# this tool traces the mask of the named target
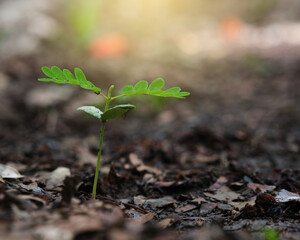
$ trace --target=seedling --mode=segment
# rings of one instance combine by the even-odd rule
[[[67,84],[78,85],[82,88],[92,91],[98,95],[102,96],[105,100],[105,109],[102,111],[94,106],[82,106],[77,109],[85,112],[99,119],[102,123],[100,135],[98,156],[97,157],[97,163],[93,186],[92,197],[95,198],[96,196],[98,178],[99,172],[102,147],[105,126],[108,121],[117,118],[121,116],[130,110],[137,109],[133,104],[122,104],[109,108],[109,106],[112,101],[122,97],[134,95],[142,95],[140,94],[164,97],[171,97],[183,99],[191,93],[187,92],[181,92],[181,87],[174,87],[166,90],[162,90],[165,83],[163,79],[160,78],[156,79],[148,86],[148,82],[143,80],[134,85],[126,85],[122,88],[122,92],[120,95],[112,96],[112,91],[114,88],[114,84],[109,87],[107,95],[103,94],[100,88],[95,86],[94,84],[86,79],[85,75],[81,69],[77,68],[74,69],[75,76],[67,69],[62,70],[55,66],[50,68],[46,67],[42,67],[42,72],[49,78],[40,78],[37,80],[44,82],[53,82],[59,84]]]

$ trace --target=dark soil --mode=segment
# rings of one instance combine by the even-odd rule
[[[237,62],[230,61],[203,64],[202,77],[210,80],[190,90],[192,94],[185,101],[175,100],[164,106],[162,111],[145,107],[136,102],[141,111],[131,112],[125,118],[109,123],[105,135],[102,164],[97,199],[91,200],[91,194],[98,144],[99,122],[77,113],[71,99],[77,99],[83,90],[76,89],[69,94],[68,90],[55,98],[52,91],[49,102],[43,104],[50,86],[36,81],[39,71],[38,60],[17,58],[2,64],[2,83],[0,87],[0,161],[2,165],[12,167],[22,174],[23,178],[0,178],[0,239],[94,239],[242,239],[265,239],[264,235],[279,234],[280,239],[300,239],[300,161],[299,157],[300,147],[299,105],[300,95],[300,66],[297,62],[281,63],[272,61],[273,70],[267,74],[254,72]],[[69,169],[71,174],[62,173],[62,178],[51,175],[59,166]],[[28,69],[36,69],[34,73]]]

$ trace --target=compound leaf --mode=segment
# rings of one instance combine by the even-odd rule
[[[149,92],[160,90],[162,89],[165,83],[163,79],[159,78],[157,79],[155,79],[150,85],[148,89],[151,91]]]
[[[84,74],[81,69],[77,68],[75,68],[75,74],[76,78],[68,69],[63,69],[63,71],[59,68],[56,66],[52,66],[51,69],[49,67],[43,66],[42,69],[43,73],[50,78],[41,78],[37,79],[40,81],[47,82],[53,82],[59,84],[63,84],[68,83],[74,85],[79,85],[83,88],[89,90],[91,90],[98,94],[101,92],[101,89],[95,86],[92,82],[88,81],[87,80]]]
[[[182,99],[190,93],[186,92],[180,92],[182,88],[178,87],[173,87],[166,90],[162,90],[163,87],[165,83],[163,79],[159,78],[152,82],[148,88],[147,89],[148,83],[149,82],[142,80],[135,84],[135,86],[129,85],[125,85],[122,89],[122,93],[127,96],[132,95],[136,95],[143,94],[156,96],[165,97],[169,97],[180,98]]]
[[[102,114],[101,119],[103,121],[111,120],[121,116],[130,110],[133,110],[137,108],[133,105],[129,104],[121,104],[123,105],[118,105],[109,109],[105,112]]]
[[[101,119],[101,116],[103,113],[101,110],[93,106],[82,106],[76,109],[82,111],[83,111],[99,119]]]

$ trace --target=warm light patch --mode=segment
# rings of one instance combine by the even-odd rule
[[[237,39],[240,34],[241,30],[243,26],[242,22],[237,18],[233,17],[229,17],[231,18],[227,18],[220,22],[220,29],[221,33],[224,38],[229,40],[233,40]]]
[[[92,57],[96,58],[100,58],[119,57],[123,55],[127,51],[128,47],[127,40],[123,35],[119,34],[110,34],[108,35],[102,36],[91,42],[90,47],[90,53]]]

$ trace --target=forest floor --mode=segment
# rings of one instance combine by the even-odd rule
[[[0,207],[0,240],[58,239],[62,240],[105,239],[111,240],[184,239],[188,240],[269,239],[300,239],[300,115],[299,107],[300,99],[300,65],[296,62],[285,63],[273,61],[272,71],[246,71],[235,62],[212,64],[203,77],[211,79],[208,83],[202,82],[201,90],[194,92],[185,100],[174,100],[163,106],[163,112],[156,108],[150,110],[138,103],[138,111],[129,113],[125,118],[109,123],[105,134],[101,171],[96,201],[91,198],[91,193],[97,155],[98,138],[100,127],[98,122],[77,112],[71,98],[77,101],[82,90],[77,89],[71,92],[65,88],[60,92],[55,90],[51,92],[51,86],[36,82],[39,71],[36,60],[16,58],[1,65],[0,102]]]

